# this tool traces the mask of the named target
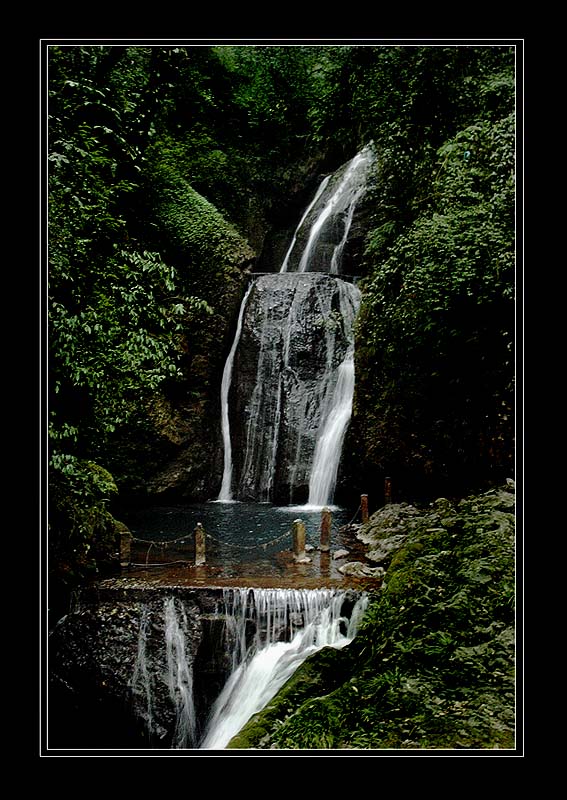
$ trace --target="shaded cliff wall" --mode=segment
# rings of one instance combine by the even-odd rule
[[[161,391],[140,411],[144,418],[138,427],[125,429],[117,440],[110,467],[117,480],[123,499],[133,496],[166,499],[171,497],[198,500],[210,500],[222,474],[222,442],[220,430],[220,385],[223,365],[232,340],[235,321],[255,254],[247,242],[213,205],[197,192],[184,179],[157,161],[148,172],[145,199],[145,218],[151,220],[151,242],[176,269],[182,284],[182,293],[197,297],[208,305],[208,312],[188,321],[177,342],[182,355],[180,376],[164,385]]]

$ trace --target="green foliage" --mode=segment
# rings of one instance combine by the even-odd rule
[[[318,90],[311,79],[318,74],[317,69],[320,58],[319,48],[304,46],[284,47],[274,46],[214,48],[216,52],[229,71],[235,87],[233,102],[241,109],[250,133],[253,146],[262,160],[275,158],[279,160],[287,153],[287,161],[296,156],[297,149],[310,131],[308,119],[310,107]]]
[[[183,378],[188,348],[187,331],[213,314],[210,305],[197,293],[188,292],[177,270],[157,252],[146,247],[137,224],[146,162],[145,152],[164,119],[169,100],[166,92],[161,114],[151,114],[159,97],[159,70],[178,56],[164,53],[162,59],[146,48],[51,48],[49,54],[49,290],[50,402],[49,417],[52,537],[55,556],[76,576],[84,575],[96,552],[108,556],[108,547],[94,548],[93,541],[104,542],[110,519],[106,506],[108,496],[93,479],[94,462],[116,464],[117,435],[129,427],[133,439],[150,426],[149,409],[157,394]]]
[[[138,193],[145,162],[141,145],[148,142],[156,120],[148,120],[159,63],[147,49],[54,48],[50,54],[50,171],[49,186],[50,244],[49,278],[51,369],[53,394],[50,427],[57,454],[65,442],[72,452],[100,454],[109,435],[140,411],[142,403],[166,382],[181,377],[180,363],[186,344],[183,333],[189,324],[213,312],[204,300],[186,292],[174,267],[165,263],[159,253],[147,251],[129,236],[131,195]]]
[[[108,509],[108,504],[117,492],[117,488],[110,473],[95,463],[79,459],[66,453],[55,453],[52,458],[49,487],[51,508],[50,512],[48,545],[50,574],[53,592],[52,601],[57,602],[57,595],[63,586],[70,590],[84,579],[99,574],[99,564],[112,565],[117,547],[114,534],[115,523]]]
[[[53,299],[50,308],[50,343],[52,350],[53,401],[50,422],[50,434],[57,454],[64,444],[76,443],[81,449],[96,454],[103,452],[109,438],[117,428],[126,424],[143,409],[143,405],[164,383],[182,377],[180,365],[185,326],[194,318],[212,312],[207,304],[190,296],[176,296],[175,270],[164,263],[157,254],[122,251],[106,262],[106,270],[98,278],[86,305],[71,307]],[[75,423],[69,427],[69,417]]]
[[[166,160],[159,159],[153,166],[149,175],[148,195],[156,221],[164,241],[164,246],[184,271],[183,276],[184,283],[212,302],[226,291],[225,281],[241,277],[239,266],[253,257],[253,252],[245,241],[210,202],[192,188]]]
[[[447,482],[456,469],[469,486],[477,485],[493,471],[493,480],[501,480],[512,467],[513,356],[515,255],[514,203],[514,117],[508,114],[499,119],[477,119],[438,148],[436,160],[431,162],[425,189],[412,199],[414,220],[402,225],[384,221],[369,234],[366,256],[372,279],[366,283],[358,329],[359,380],[355,413],[370,420],[364,445],[371,461],[388,474],[425,479],[434,476],[444,491],[454,491]]]

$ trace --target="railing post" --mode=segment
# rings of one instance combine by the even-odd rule
[[[361,515],[362,522],[363,524],[367,522],[369,518],[368,507],[368,494],[362,494],[360,499]]]
[[[384,490],[385,504],[392,504],[392,482],[390,477],[386,477],[384,484]]]
[[[201,523],[197,523],[194,533],[195,541],[195,566],[200,566],[206,564],[206,539],[205,532]]]
[[[121,567],[126,567],[130,565],[131,561],[131,551],[132,535],[130,531],[124,528],[119,530],[119,559]]]
[[[326,507],[322,509],[321,515],[320,538],[320,552],[330,552],[330,541],[332,518],[331,510]]]
[[[297,519],[292,524],[292,548],[295,561],[306,559],[305,549],[306,539],[306,533],[304,521]]]

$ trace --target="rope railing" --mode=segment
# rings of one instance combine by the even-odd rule
[[[289,538],[289,531],[287,531],[283,534],[267,542],[258,543],[253,545],[248,545],[236,544],[224,541],[208,533],[205,534],[207,538],[224,547],[243,550],[265,550],[269,547],[282,541]]]
[[[136,537],[132,535],[132,541],[141,543],[146,544],[151,544],[155,546],[167,547],[169,545],[180,543],[186,543],[188,540],[191,541],[191,536],[185,535],[176,539],[172,540],[163,540],[159,541],[157,540],[143,539]]]
[[[255,543],[251,545],[229,542],[205,531],[201,523],[198,523],[193,533],[180,536],[174,539],[143,539],[128,532],[122,535],[120,546],[120,561],[123,566],[149,567],[166,566],[174,564],[193,564],[190,560],[178,559],[174,561],[150,562],[150,555],[154,549],[171,549],[178,545],[189,545],[194,546],[195,559],[194,566],[206,564],[206,540],[210,541],[221,547],[239,551],[265,551],[289,538],[291,533],[291,549],[296,561],[304,563],[310,560],[305,551],[317,550],[317,545],[308,542],[308,536],[304,522],[298,519],[293,522],[291,529],[268,541]],[[329,552],[331,537],[342,529],[350,527],[362,511],[362,523],[368,521],[368,495],[361,495],[361,502],[351,520],[345,525],[337,526],[332,524],[332,515],[329,508],[322,509],[318,548],[322,553]],[[131,558],[131,544],[147,547],[144,564],[133,562]]]

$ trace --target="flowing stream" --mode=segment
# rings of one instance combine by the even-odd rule
[[[236,334],[224,368],[221,386],[221,402],[222,428],[224,452],[224,466],[222,483],[218,499],[221,502],[232,502],[231,486],[232,480],[232,452],[228,411],[228,398],[232,377],[232,373],[235,353],[240,339],[243,317],[247,302],[252,286],[250,285],[241,304],[237,324]]]
[[[297,669],[309,656],[325,647],[340,649],[349,644],[355,636],[369,601],[367,593],[340,589],[277,589],[223,588],[215,613],[207,619],[216,623],[208,626],[195,618],[196,608],[192,600],[185,601],[180,597],[165,597],[160,606],[142,606],[139,628],[137,653],[130,682],[131,699],[137,716],[143,723],[149,740],[176,749],[224,749],[254,714],[262,710]],[[222,665],[217,698],[212,695],[206,704],[196,702],[194,691],[195,682],[211,680],[208,670],[211,656],[206,659],[204,677],[200,670],[198,654],[200,646]]]
[[[326,227],[337,218],[343,220],[343,233],[338,243],[334,246],[328,271],[335,274],[339,272],[341,254],[349,234],[355,207],[365,191],[365,183],[369,167],[373,161],[373,153],[371,147],[367,146],[351,160],[338,183],[318,213],[311,226],[307,242],[304,248],[297,268],[297,272],[303,272],[313,269],[313,262],[317,245]],[[320,195],[325,197],[323,188]],[[300,225],[305,222],[306,214]]]
[[[182,603],[176,602],[174,598],[169,598],[165,604],[165,632],[167,667],[167,682],[170,696],[175,708],[176,715],[173,748],[185,748],[190,747],[196,742],[196,722],[193,691],[193,673],[192,666],[187,657],[187,648],[183,624],[186,620],[185,610]]]

